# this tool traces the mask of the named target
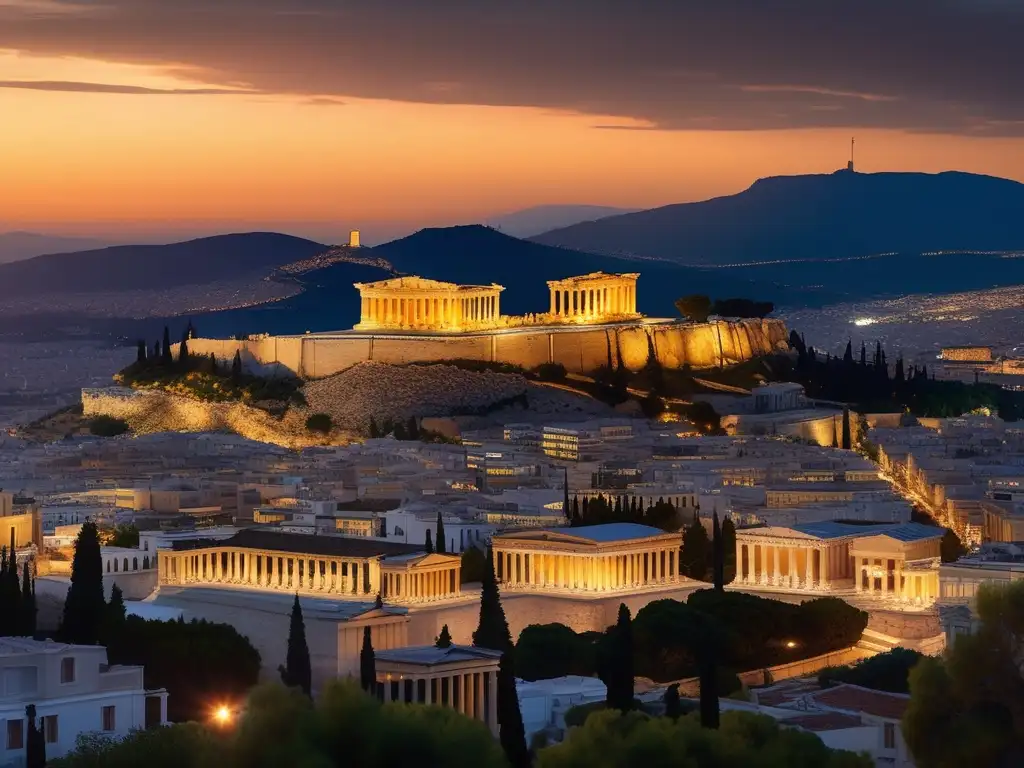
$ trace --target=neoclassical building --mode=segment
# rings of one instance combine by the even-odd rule
[[[867,597],[920,605],[931,604],[937,593],[939,544],[945,529],[913,523],[862,525],[826,521],[785,527],[773,526],[737,529],[736,583],[740,585],[812,592],[853,591]]]
[[[460,595],[461,561],[457,555],[426,554],[420,546],[327,535],[307,535],[248,529],[220,541],[177,542],[173,550],[158,550],[159,585],[194,586],[243,585],[251,589],[368,600],[379,594],[394,603],[441,601]]]
[[[361,318],[354,330],[418,330],[447,331],[491,329],[501,326],[500,295],[505,287],[495,284],[484,286],[461,285],[413,276],[405,276],[376,282],[354,284],[361,297]]]
[[[549,314],[555,318],[578,322],[597,321],[610,317],[621,316],[634,317],[638,315],[636,308],[636,285],[639,273],[612,274],[601,272],[595,272],[584,275],[546,282],[550,290],[550,305]]]
[[[503,589],[518,589],[599,593],[634,590],[638,588],[680,582],[679,553],[682,542],[682,533],[667,533],[657,528],[631,523],[608,524],[562,528],[526,530],[495,535],[492,539],[496,576]]]

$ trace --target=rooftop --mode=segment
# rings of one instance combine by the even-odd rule
[[[665,531],[655,527],[632,523],[608,523],[604,524],[585,526],[551,528],[543,529],[543,533],[561,534],[600,543],[609,542],[642,539],[664,535]]]
[[[892,720],[901,720],[909,703],[910,695],[885,692],[848,684],[841,684],[807,696],[821,706],[851,712],[862,712],[869,715]]]
[[[363,537],[357,538],[327,535],[313,535],[254,529],[244,529],[230,538],[214,542],[207,540],[175,542],[175,549],[185,549],[204,548],[212,546],[230,547],[337,557],[368,558],[421,553],[425,551],[422,546],[375,540]]]
[[[374,654],[376,661],[424,665],[429,666],[467,661],[491,660],[498,661],[502,655],[500,651],[471,646],[453,645],[446,648],[431,646],[416,646],[378,651]]]
[[[878,535],[885,535],[900,541],[907,542],[943,537],[945,528],[917,523],[907,523],[868,525],[859,525],[828,521],[790,525],[791,529],[816,538],[825,539],[848,537],[864,537]]]
[[[824,712],[815,714],[805,714],[783,720],[782,725],[795,726],[813,732],[820,732],[862,727],[864,725],[858,716],[839,712]]]

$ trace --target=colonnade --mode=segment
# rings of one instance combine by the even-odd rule
[[[239,584],[280,590],[359,595],[375,594],[379,587],[379,565],[376,559],[328,558],[280,552],[266,552],[224,548],[210,548],[185,551],[158,551],[159,565],[159,583],[170,585],[201,584]]]
[[[550,293],[549,315],[569,319],[579,318],[596,319],[607,316],[636,315],[636,280],[639,274],[607,275],[596,273],[591,275],[548,282]]]
[[[477,672],[470,671],[454,672],[419,673],[404,671],[400,674],[380,670],[386,665],[381,661],[377,661],[377,682],[383,687],[383,701],[399,701],[410,703],[432,704],[450,707],[460,713],[486,723],[493,733],[497,734],[497,670]]]
[[[494,548],[496,576],[501,584],[515,588],[542,587],[601,592],[680,581],[678,546],[658,547],[645,551],[599,554],[579,553],[556,553],[534,550]]]
[[[460,577],[460,568],[457,564],[449,568],[419,571],[413,570],[393,570],[386,567],[382,572],[382,597],[392,601],[428,601],[450,599],[461,594]]]
[[[903,559],[883,556],[876,557],[859,555],[855,558],[856,570],[855,587],[858,594],[869,597],[926,605],[932,603],[938,597],[939,585],[938,569],[932,567],[920,567],[913,562],[907,563]],[[926,566],[930,566],[932,561],[925,561]]]
[[[852,578],[847,542],[801,542],[771,541],[761,542],[739,539],[737,543],[737,581],[742,584],[772,586],[795,589],[816,590],[828,590],[835,581]]]
[[[503,286],[461,286],[418,278],[408,277],[368,284],[355,284],[361,295],[361,317],[356,329],[392,328],[397,329],[412,328],[435,330],[496,327],[501,320],[500,297]]]

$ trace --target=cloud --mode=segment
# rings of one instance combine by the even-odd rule
[[[1024,71],[1012,58],[1024,34],[1024,3],[966,0],[865,0],[843,4],[813,0],[691,2],[687,0],[522,0],[512,3],[495,0],[399,0],[339,3],[334,0],[117,0],[45,0],[47,12],[23,3],[0,4],[0,47],[42,55],[69,55],[161,67],[198,83],[222,85],[228,91],[241,82],[263,93],[290,94],[309,99],[373,98],[426,103],[540,107],[595,115],[603,125],[622,119],[662,129],[882,128],[987,135],[1024,135]]]
[[[88,82],[23,80],[5,81],[0,80],[0,88],[62,92],[138,95],[253,95],[256,91],[213,88],[186,88],[164,89],[118,84],[109,84]]]

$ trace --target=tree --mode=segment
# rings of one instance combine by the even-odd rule
[[[447,545],[442,514],[439,507],[437,514],[436,525],[436,552],[440,554],[445,554],[447,551]]]
[[[612,651],[605,681],[607,688],[606,704],[608,708],[613,708],[625,712],[631,710],[634,704],[634,677],[632,625],[630,612],[626,604],[620,603],[616,625],[609,630]]]
[[[137,357],[136,362],[141,365],[147,361],[147,345],[144,339],[137,340]]]
[[[820,687],[827,688],[840,683],[848,683],[871,689],[899,693],[909,693],[909,682],[910,672],[922,658],[922,654],[914,650],[897,647],[890,651],[866,658],[851,665],[836,667],[827,667],[819,672],[818,679]]]
[[[313,432],[324,434],[329,434],[332,430],[334,426],[332,417],[324,413],[314,413],[307,418],[305,424],[307,430]]]
[[[360,654],[360,680],[362,689],[367,692],[372,694],[376,689],[375,654],[372,644],[371,631],[369,626],[364,626],[363,633],[362,646]]]
[[[306,637],[304,621],[298,595],[296,594],[293,602],[287,646],[286,665],[279,667],[282,682],[289,687],[297,687],[307,696],[311,696],[311,662]]]
[[[115,437],[124,434],[129,431],[130,427],[128,423],[122,419],[110,416],[106,414],[101,414],[92,418],[89,422],[89,430],[92,435],[100,437]]]
[[[425,549],[427,553],[434,553],[434,545],[431,531],[428,527],[425,534]]]
[[[237,383],[241,380],[244,371],[241,357],[240,350],[236,350],[232,360],[231,371],[231,380]]]
[[[91,520],[87,520],[82,526],[77,538],[72,563],[71,581],[64,607],[60,634],[66,642],[74,644],[92,645],[97,643],[105,611],[102,563],[97,527]]]
[[[515,647],[515,668],[518,678],[530,681],[555,678],[569,675],[592,676],[596,670],[597,638],[605,638],[602,633],[590,633],[578,634],[565,624],[530,624],[522,630]]]
[[[173,359],[170,338],[170,333],[169,328],[165,325],[163,332],[163,340],[161,346],[161,364],[169,368],[173,363]]]
[[[108,546],[128,548],[139,548],[139,529],[133,524],[119,524],[114,526],[107,542]]]
[[[733,582],[737,573],[736,546],[736,529],[731,517],[726,516],[722,523],[721,528],[722,544],[724,551],[724,584],[729,584]]]
[[[379,427],[374,417],[370,416],[369,425],[368,430],[370,438],[380,438],[382,435]]]
[[[841,447],[849,451],[852,447],[850,415],[850,411],[849,407],[844,407],[842,419],[842,442]]]
[[[109,644],[117,641],[116,639],[121,635],[127,619],[127,612],[122,591],[118,585],[114,584],[111,589],[111,598],[104,611],[104,621],[100,641],[104,644]]]
[[[967,549],[954,531],[947,528],[940,542],[940,548],[941,562],[947,563],[954,562],[967,554]]]
[[[682,297],[676,300],[674,303],[681,316],[694,322],[703,323],[707,321],[712,309],[712,303],[709,296],[696,294]]]
[[[33,637],[36,632],[37,611],[34,580],[31,573],[28,561],[23,564],[20,609],[21,620],[19,634],[23,636]]]
[[[570,506],[568,475],[567,468],[563,468],[563,489],[564,493],[563,508],[563,515],[565,516],[567,523],[571,526],[573,523],[573,518]]]
[[[484,578],[481,590],[481,600],[478,627],[473,636],[473,645],[502,652],[497,679],[497,717],[500,728],[500,741],[509,762],[513,768],[527,768],[530,764],[523,723],[516,690],[511,637],[498,590],[494,566],[493,548],[488,547]]]
[[[447,624],[444,624],[440,634],[435,641],[435,646],[440,649],[448,648],[452,646],[452,639]]]
[[[665,710],[665,716],[675,721],[682,715],[682,710],[678,683],[672,683],[666,690],[663,697],[663,701]]]
[[[710,542],[706,531],[696,512],[693,521],[684,531],[683,544],[681,552],[681,562],[684,574],[691,578],[699,580],[706,580],[710,561]]]
[[[190,337],[187,327],[183,334],[179,347],[179,352],[178,359],[179,365],[184,369],[189,361],[189,354],[188,341]]]
[[[467,583],[482,582],[486,565],[486,557],[483,551],[478,547],[474,545],[469,545],[463,551],[461,555],[461,580],[463,584]]]
[[[713,534],[712,541],[713,563],[712,569],[714,589],[719,592],[724,592],[725,560],[724,542],[718,516],[717,511],[713,511]]]
[[[25,768],[45,768],[47,762],[46,757],[45,736],[37,721],[35,705],[31,704],[26,707],[25,712],[28,725],[25,743],[26,747]]]
[[[979,623],[973,634],[958,636],[943,660],[927,657],[921,659],[910,672],[910,702],[903,718],[903,735],[917,765],[921,768],[943,768],[961,765],[1007,766],[1024,764],[1024,672],[1021,667],[1021,649],[1024,645],[1024,580],[1004,584],[986,583],[979,588],[975,607]]]
[[[417,440],[420,436],[420,432],[415,416],[410,416],[407,422],[406,431],[406,440]]]

